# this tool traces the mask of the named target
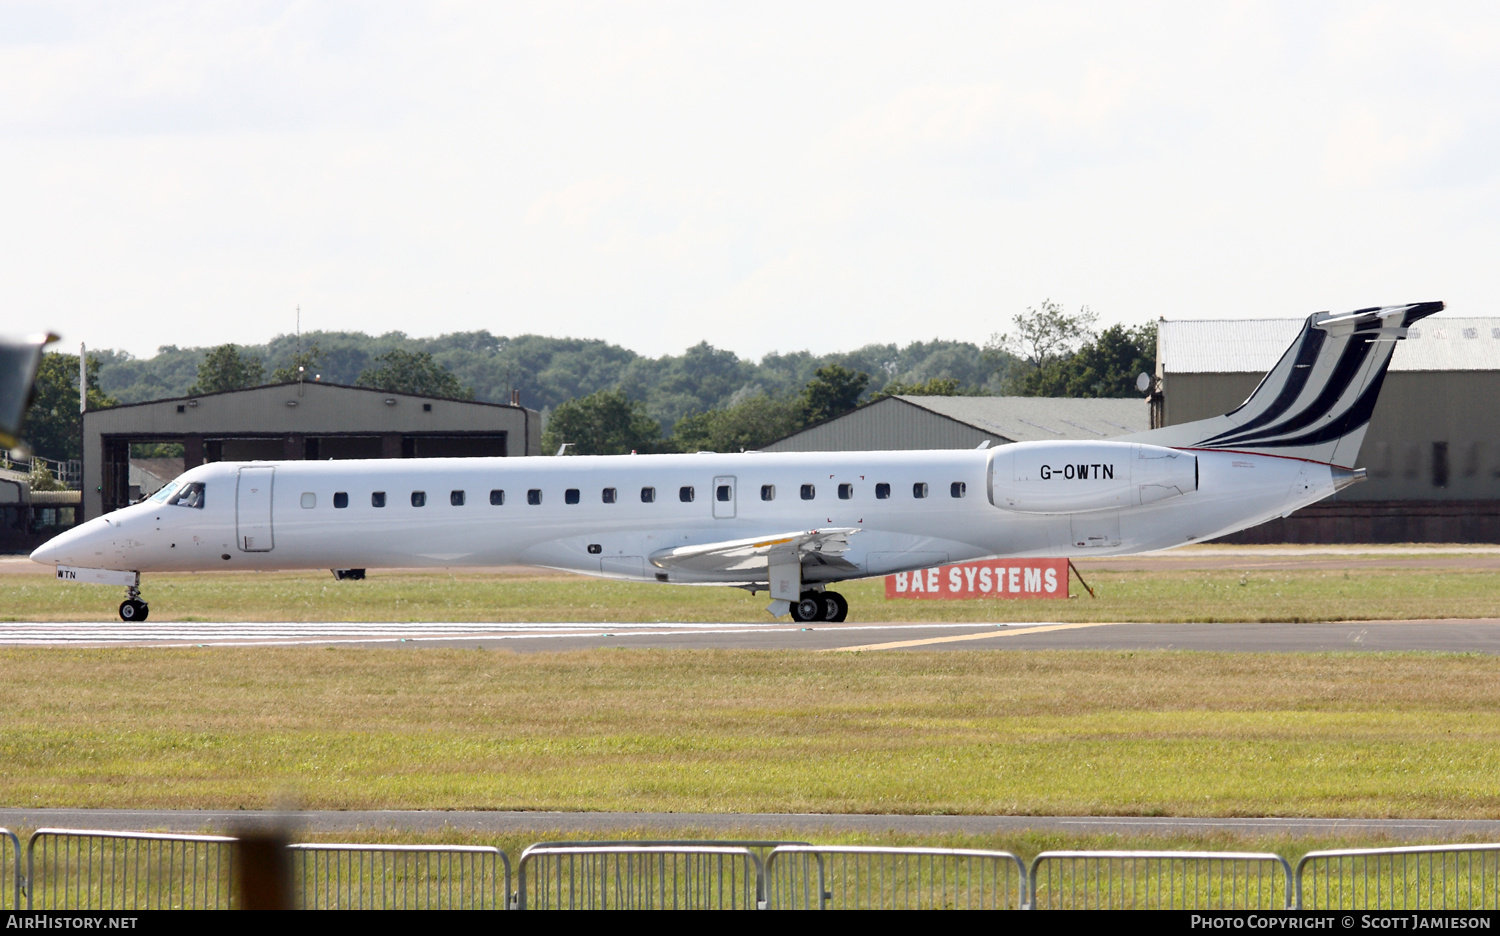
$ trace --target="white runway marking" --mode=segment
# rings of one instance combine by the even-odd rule
[[[572,637],[606,637],[795,632],[811,627],[843,631],[913,629],[994,628],[994,624],[880,624],[858,625],[822,624],[811,625],[777,624],[664,622],[648,623],[367,623],[349,622],[327,623],[276,622],[262,623],[217,623],[179,622],[115,624],[93,622],[55,623],[0,623],[0,645],[77,645],[252,646],[454,640],[459,639],[526,639]]]

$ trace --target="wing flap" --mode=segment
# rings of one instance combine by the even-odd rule
[[[658,551],[649,557],[651,563],[659,569],[706,573],[766,572],[772,560],[789,561],[794,557],[805,562],[810,560],[828,564],[837,559],[849,548],[848,536],[858,532],[858,528],[830,528],[819,530],[792,532],[706,544],[678,547]]]

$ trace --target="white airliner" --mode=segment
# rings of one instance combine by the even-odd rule
[[[145,621],[139,574],[158,571],[334,569],[355,572],[378,567],[532,565],[627,580],[739,587],[771,594],[770,612],[800,621],[843,621],[849,605],[829,584],[987,557],[1110,556],[1201,542],[1290,513],[1363,478],[1354,464],[1396,342],[1412,323],[1444,308],[1432,302],[1311,316],[1299,336],[1244,404],[1227,415],[1102,441],[1023,442],[982,450],[210,463],[191,469],[150,499],[87,522],[37,548],[32,559],[56,566],[58,579],[126,585],[121,618]]]

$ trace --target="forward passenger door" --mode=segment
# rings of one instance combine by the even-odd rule
[[[240,550],[247,552],[268,552],[274,548],[272,517],[272,498],[274,479],[274,467],[240,467],[238,477],[236,507],[237,535]]]

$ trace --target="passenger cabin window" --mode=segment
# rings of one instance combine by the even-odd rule
[[[804,500],[811,500],[815,498],[815,485],[811,484],[802,484],[800,490],[800,497]]]
[[[505,492],[501,489],[494,489],[490,491],[489,500],[490,504],[494,506],[502,506],[505,501]]]
[[[315,493],[309,492],[303,492],[300,497],[300,504],[303,509],[311,509],[316,507],[316,497]]]
[[[716,489],[716,499],[721,502],[727,502],[731,500],[731,487],[728,485],[719,485]]]
[[[682,486],[679,490],[679,498],[681,502],[688,503],[694,501],[695,492],[693,486]]]
[[[928,497],[928,486],[926,483],[918,482],[913,484],[913,497],[919,499]]]
[[[450,504],[453,506],[464,506],[465,502],[465,492],[462,490],[454,490],[450,492]]]
[[[775,497],[775,485],[762,485],[760,497],[764,501],[772,501]]]
[[[529,489],[527,495],[528,504],[534,506],[542,504],[542,493],[540,489]]]
[[[852,483],[841,483],[838,487],[838,497],[842,500],[848,500],[852,498],[853,491],[853,487]]]
[[[875,487],[875,495],[877,499],[889,499],[891,491],[890,483],[877,483]]]
[[[415,491],[411,493],[410,499],[412,507],[421,507],[425,506],[425,492],[421,491]]]
[[[617,499],[617,492],[615,488],[611,487],[602,489],[601,496],[602,502],[608,504],[616,503]]]
[[[348,505],[348,496],[347,492],[335,492],[333,500],[333,504],[336,509],[345,509]]]
[[[371,497],[371,505],[375,508],[384,508],[386,505],[386,492],[372,492]]]
[[[654,487],[642,487],[640,494],[641,503],[653,503],[655,499],[655,491]]]
[[[565,503],[571,505],[579,504],[580,500],[580,489],[565,489]]]
[[[953,482],[950,486],[950,496],[953,498],[962,498],[966,496],[966,482]]]
[[[204,506],[205,492],[205,485],[199,481],[185,485],[171,500],[171,505],[200,509]]]

